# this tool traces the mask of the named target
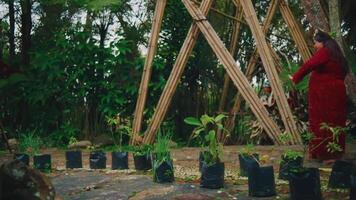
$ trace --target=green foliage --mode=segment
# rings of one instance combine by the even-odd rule
[[[120,123],[120,117],[118,116],[114,117],[106,117],[107,122],[110,127],[111,127],[110,130],[112,138],[115,144],[116,150],[117,150],[121,151],[123,146],[123,136],[125,136],[125,135],[130,137],[132,134],[132,129],[130,125],[131,124],[124,124]]]
[[[331,137],[327,137],[326,139],[331,139],[331,141],[329,141],[326,147],[328,152],[333,153],[342,152],[343,150],[339,144],[339,138],[341,134],[346,132],[348,129],[344,127],[337,126],[333,126],[326,123],[321,123],[321,124],[320,128],[326,130],[330,131],[332,135]]]
[[[70,143],[71,139],[73,143],[73,138],[76,139],[76,138],[79,134],[80,131],[68,122],[63,124],[62,124],[60,128],[51,134],[48,139],[51,144],[53,144],[50,146],[53,146],[65,148]]]
[[[249,143],[245,145],[246,146],[241,149],[241,153],[242,155],[246,155],[251,156],[255,153],[254,146],[252,143]]]
[[[171,139],[173,133],[165,131],[160,128],[157,135],[156,142],[155,142],[153,151],[154,155],[154,163],[153,168],[155,169],[159,167],[163,162],[170,162],[171,160],[170,154],[169,143]],[[166,173],[172,173],[172,171],[168,170],[167,169]],[[155,171],[154,169],[154,175],[155,173],[156,169]],[[167,176],[171,174],[166,174]]]
[[[220,130],[223,134],[227,132],[224,128],[221,120],[227,116],[220,114],[214,117],[211,117],[205,114],[198,119],[193,117],[188,117],[184,119],[185,123],[197,127],[193,131],[193,138],[198,138],[201,146],[204,159],[205,162],[209,165],[219,162],[223,152],[222,149],[222,145],[218,142],[216,130]]]
[[[37,133],[36,130],[31,131],[25,132],[24,133],[20,135],[19,142],[19,148],[20,152],[25,152],[31,156],[39,154],[40,149],[42,145],[42,141],[40,137],[37,135],[35,134]]]
[[[308,89],[309,75],[308,78],[304,78],[301,82],[296,85],[290,80],[290,76],[292,75],[299,69],[300,65],[296,63],[291,63],[289,64],[284,64],[282,70],[279,75],[281,81],[282,81],[284,89],[287,91],[289,91],[292,89],[296,89],[296,90],[304,93],[308,91]]]
[[[283,153],[283,157],[290,161],[293,160],[297,160],[295,159],[301,158],[303,157],[303,153],[302,152],[288,149],[289,150],[287,150]]]
[[[150,155],[151,152],[153,147],[151,146],[153,145],[143,144],[141,145],[133,146],[132,145],[131,150],[135,156],[139,156]]]

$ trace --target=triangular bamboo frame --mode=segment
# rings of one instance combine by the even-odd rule
[[[133,122],[132,135],[130,143],[133,144],[141,129],[143,114],[144,109],[146,101],[148,91],[148,87],[152,71],[152,65],[153,61],[157,48],[157,44],[160,30],[163,18],[165,7],[168,0],[157,0],[154,17],[152,22],[151,35],[149,42],[147,56],[145,62],[142,76],[139,90],[138,97],[135,109],[134,118]]]
[[[299,23],[295,19],[290,9],[287,4],[284,0],[272,0],[268,11],[266,17],[263,28],[265,34],[268,30],[277,7],[279,6],[280,11],[284,20],[285,21],[290,32],[296,44],[298,50],[301,55],[303,61],[308,60],[311,56],[311,52],[308,46]],[[232,131],[235,121],[236,114],[240,110],[240,106],[242,102],[242,98],[241,95],[237,94],[233,105],[229,112],[228,118],[226,121],[225,126],[228,131]],[[252,78],[253,73],[256,69],[256,63],[259,57],[258,53],[256,48],[251,57],[247,66],[246,76],[250,82]],[[221,104],[225,101],[222,97],[220,104]],[[272,48],[271,52],[275,54],[274,50]],[[234,1],[236,5],[239,1]],[[226,89],[224,84],[224,90]]]
[[[203,33],[208,42],[224,67],[241,94],[250,105],[251,109],[266,131],[269,137],[277,144],[282,144],[279,137],[281,133],[279,128],[269,117],[267,110],[254,92],[247,79],[239,69],[231,55],[225,47],[220,39],[205,17],[210,9],[213,0],[203,0],[200,6],[200,9],[196,8],[190,0],[182,0],[188,11],[194,20],[174,65],[171,74],[163,91],[151,121],[145,133],[143,143],[153,143],[158,128],[166,113],[181,76],[183,72],[189,56],[195,44],[199,31]],[[273,57],[277,57],[272,52],[265,39],[265,36],[259,25],[255,11],[251,2],[242,0],[240,3],[243,9],[246,20],[251,29],[268,76],[276,96],[276,100],[287,131],[293,134],[293,139],[292,144],[301,144],[301,140],[293,117],[280,83],[274,63]],[[144,106],[145,98],[141,99],[136,103]],[[141,81],[141,87],[147,87],[148,83],[144,85]],[[137,120],[136,127],[138,123],[141,123],[142,115],[141,119]],[[149,49],[149,54],[153,50],[155,54],[155,50]],[[155,16],[159,14],[156,9]],[[234,0],[235,5],[238,5],[236,0]],[[154,35],[158,35],[157,30]],[[144,71],[144,77],[147,71]],[[162,9],[159,13],[163,13]],[[152,34],[154,29],[152,26]],[[135,111],[135,119],[137,113]]]

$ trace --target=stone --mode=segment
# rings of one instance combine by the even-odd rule
[[[49,179],[44,175],[38,171],[30,168],[17,160],[13,160],[4,163],[0,168],[0,199],[5,199],[28,200],[51,200],[55,199],[55,190],[52,184]]]
[[[113,139],[109,136],[105,134],[101,134],[97,136],[92,140],[94,145],[100,147],[108,146],[113,145],[115,144]]]
[[[15,138],[10,138],[12,139],[8,139],[8,143],[10,147],[11,150],[17,150],[18,148],[19,143],[18,142]]]
[[[216,199],[214,198],[213,197],[201,194],[197,193],[199,194],[185,194],[179,195],[174,197],[174,200],[212,200]]]
[[[71,149],[83,149],[88,147],[92,145],[92,143],[91,142],[87,140],[82,140],[84,141],[79,141],[73,144],[68,145],[68,148]]]

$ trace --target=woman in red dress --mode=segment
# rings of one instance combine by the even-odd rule
[[[342,152],[333,153],[328,151],[327,146],[329,142],[333,142],[332,133],[325,129],[321,129],[321,124],[325,123],[333,127],[345,127],[346,123],[346,117],[347,113],[346,108],[346,91],[344,83],[345,76],[348,68],[346,60],[340,48],[334,39],[333,39],[326,33],[318,30],[314,36],[314,45],[316,51],[312,58],[305,62],[291,78],[292,81],[296,84],[300,82],[307,74],[311,73],[309,82],[308,99],[308,108],[310,131],[315,135],[309,144],[309,157],[321,161],[338,159],[343,155],[345,148],[345,133],[342,133],[339,138],[338,144],[341,146]]]

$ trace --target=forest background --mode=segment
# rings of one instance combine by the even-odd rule
[[[148,0],[0,0],[0,58],[3,72],[0,81],[0,119],[9,137],[19,137],[30,133],[42,137],[47,146],[65,147],[71,138],[94,140],[101,135],[110,135],[111,128],[107,119],[119,116],[121,123],[131,127],[145,58],[145,54],[155,5],[155,1]],[[192,116],[198,117],[203,114],[215,115],[219,108],[219,103],[223,87],[225,71],[210,48],[204,37],[200,36],[189,60],[162,127],[174,133],[173,140],[179,144],[185,145],[193,129],[183,122],[185,117]],[[168,0],[158,43],[144,116],[142,131],[146,129],[189,28],[193,21],[180,0]],[[282,60],[281,80],[285,82],[285,77],[297,69],[302,62],[281,14],[277,11],[267,35],[268,39]],[[350,67],[355,71],[356,35],[356,2],[351,0],[340,1],[341,32],[344,40]],[[263,132],[255,133],[253,127],[254,117],[246,104],[239,111],[228,144],[240,144],[253,139],[256,143],[265,144],[271,143]],[[212,7],[216,10],[209,13],[208,19],[225,44],[229,45],[234,21],[225,15],[234,16],[235,8],[232,0],[217,0]],[[247,25],[242,25],[238,49],[234,55],[243,72],[255,47],[250,29]],[[308,1],[289,0],[288,2],[295,18],[299,21],[310,45],[313,32],[303,9]],[[298,95],[293,110],[300,122],[307,122],[306,102],[307,90],[307,80],[297,87]],[[268,84],[264,70],[261,66],[254,74],[253,85],[257,93],[262,96],[262,87]],[[253,0],[260,23],[264,20],[270,0]],[[233,104],[237,89],[231,84],[224,113],[227,113]],[[350,128],[354,127],[356,118],[354,108],[350,105],[349,114]],[[321,7],[328,17],[329,1],[321,0]],[[287,84],[283,84],[287,93],[296,89]],[[10,76],[4,72],[17,72]]]

